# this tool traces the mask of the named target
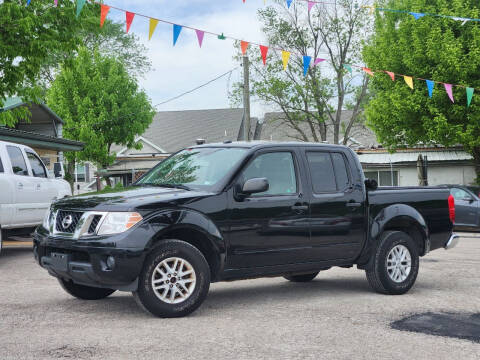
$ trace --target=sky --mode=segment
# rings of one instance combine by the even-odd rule
[[[159,23],[151,40],[148,40],[149,19],[135,16],[129,32],[135,33],[148,49],[148,54],[154,69],[140,80],[140,86],[144,88],[154,105],[194,88],[240,65],[232,58],[236,53],[234,42],[229,39],[222,41],[211,35],[205,34],[202,48],[199,47],[196,35],[193,30],[183,29],[174,47],[172,25]],[[247,0],[245,4],[240,0],[137,0],[133,1],[117,0],[106,0],[105,4],[179,24],[260,43],[265,42],[257,15],[257,10],[265,5],[263,0]],[[231,107],[228,95],[229,85],[242,79],[242,71],[240,67],[231,74],[195,92],[163,105],[155,107],[160,111],[223,108]],[[265,111],[271,110],[268,105],[252,102],[252,116],[263,117]],[[118,21],[125,21],[125,13],[111,8],[107,18]]]

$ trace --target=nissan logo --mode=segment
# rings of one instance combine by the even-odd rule
[[[62,221],[62,225],[63,229],[67,229],[72,225],[73,221],[73,219],[71,215],[68,215],[64,217]]]

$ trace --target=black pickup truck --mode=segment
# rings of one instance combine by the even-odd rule
[[[304,282],[314,279],[320,271],[336,266],[364,269],[372,289],[385,294],[404,294],[414,285],[419,267],[419,257],[439,248],[451,248],[457,244],[459,238],[451,232],[455,215],[454,202],[447,187],[400,188],[377,188],[374,180],[366,180],[356,154],[347,147],[321,144],[292,143],[239,142],[195,146],[176,153],[159,164],[124,191],[98,195],[80,196],[57,201],[34,236],[34,253],[38,263],[56,277],[66,292],[80,299],[92,300],[104,298],[116,291],[132,291],[139,305],[156,316],[175,317],[187,315],[196,309],[206,298],[211,282],[270,276],[282,276],[291,281]]]

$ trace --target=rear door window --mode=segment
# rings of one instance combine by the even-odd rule
[[[334,167],[335,176],[337,185],[337,190],[342,191],[346,189],[349,186],[350,182],[344,156],[340,153],[332,153],[331,155]]]
[[[34,177],[47,178],[47,173],[45,168],[43,164],[39,158],[34,153],[26,151],[27,155],[32,171]]]
[[[329,152],[306,152],[307,159],[310,170],[311,178],[314,192],[316,193],[337,192],[337,186],[334,172],[333,163]]]
[[[7,146],[7,150],[10,160],[12,166],[12,170],[14,174],[19,175],[23,175],[27,176],[29,175],[25,159],[20,148],[16,146]]]

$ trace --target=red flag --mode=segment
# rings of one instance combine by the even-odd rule
[[[128,33],[129,30],[132,22],[135,15],[135,13],[130,12],[126,11],[126,32]]]
[[[263,63],[265,66],[266,64],[266,60],[268,51],[268,47],[263,45],[258,46],[260,47]]]
[[[393,72],[387,71],[385,72],[391,77],[392,81],[395,81],[395,74]]]
[[[101,5],[101,10],[100,23],[100,27],[103,27],[104,22],[107,15],[110,9],[110,6],[102,4]]]
[[[371,76],[374,76],[374,74],[370,68],[363,67],[362,70],[366,73]]]
[[[249,43],[245,41],[241,41],[241,50],[243,55],[245,55],[248,47],[249,45]]]

